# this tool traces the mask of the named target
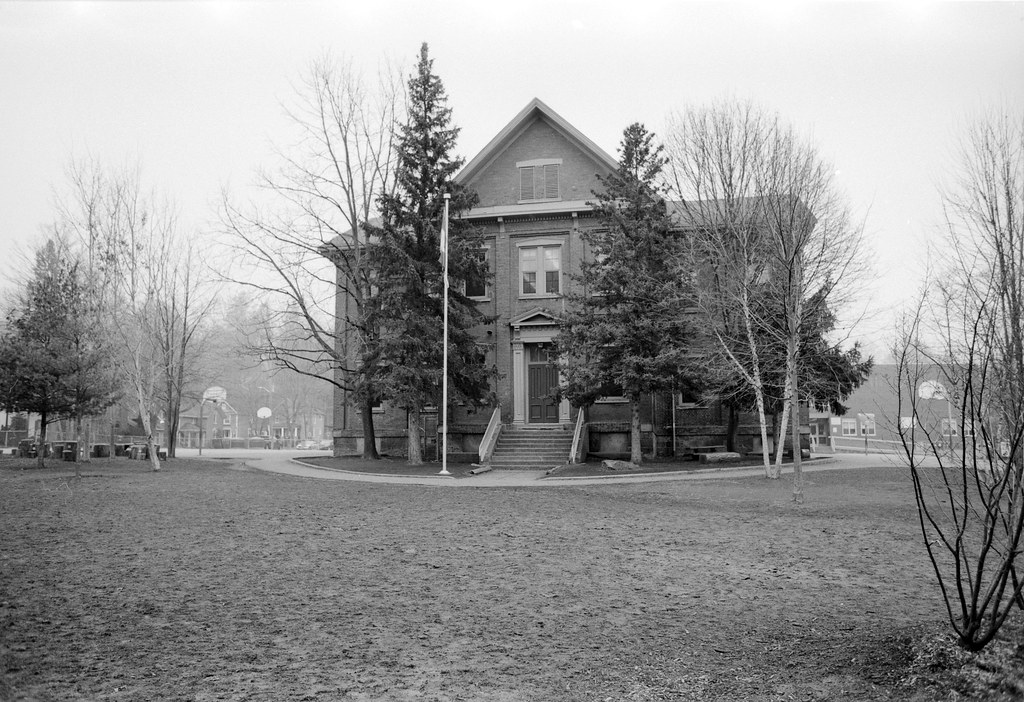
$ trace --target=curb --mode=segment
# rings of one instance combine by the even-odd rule
[[[763,473],[763,465],[721,466],[683,471],[650,472],[615,475],[575,476],[548,476],[538,471],[513,471],[489,472],[480,477],[469,475],[459,478],[435,474],[421,475],[369,473],[328,467],[318,464],[308,463],[298,458],[289,458],[287,462],[308,471],[317,471],[337,475],[339,479],[382,484],[483,487],[552,487],[578,485],[601,485],[630,484],[692,479],[745,472],[751,477]],[[823,456],[810,462],[809,467],[814,470],[837,462],[833,456]],[[290,472],[244,462],[248,467],[259,470],[286,474]],[[306,475],[300,477],[318,477]]]
[[[645,472],[626,473],[619,475],[611,475],[607,474],[588,476],[570,476],[546,475],[540,479],[545,481],[554,480],[609,480],[633,478],[661,478],[669,476],[673,477],[698,474],[706,474],[724,472],[736,472],[744,470],[752,470],[763,471],[763,465],[738,465],[732,466],[724,465],[719,467],[677,471]],[[835,461],[834,457],[823,457],[819,459],[813,459],[813,466],[826,465]]]

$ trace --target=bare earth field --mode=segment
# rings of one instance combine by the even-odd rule
[[[953,647],[919,539],[911,491],[900,469],[886,467],[809,473],[805,505],[789,503],[790,482],[748,478],[571,487],[454,489],[315,480],[255,471],[223,462],[175,460],[157,475],[130,460],[94,461],[76,481],[63,465],[20,470],[32,463],[6,459],[0,466],[0,700],[413,700],[522,701],[1016,699],[1024,655],[1020,615],[991,651],[972,657]]]

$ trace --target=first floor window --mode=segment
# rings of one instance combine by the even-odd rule
[[[485,277],[467,279],[465,286],[465,296],[472,298],[488,298],[487,282]],[[489,270],[489,248],[481,248],[472,254],[479,260],[485,263],[485,270]]]
[[[601,397],[596,401],[600,403],[623,403],[628,401],[624,394],[623,388],[618,383],[610,383],[601,388]]]
[[[867,436],[876,436],[875,414],[865,414],[861,416],[861,434]]]
[[[683,409],[693,409],[706,407],[706,403],[700,393],[689,390],[681,390],[676,395],[676,399],[677,407]]]
[[[857,436],[857,423],[856,419],[843,419],[842,420],[842,436]]]

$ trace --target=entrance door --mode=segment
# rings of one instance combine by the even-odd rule
[[[528,423],[558,423],[558,403],[554,397],[558,384],[558,368],[551,363],[547,348],[542,345],[530,345],[528,353]]]

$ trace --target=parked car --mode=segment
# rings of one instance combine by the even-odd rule
[[[314,440],[306,439],[300,441],[295,444],[295,448],[298,450],[314,450],[317,448],[317,444]]]
[[[317,445],[317,449],[320,450],[329,451],[333,450],[333,439],[324,439],[319,441]]]

